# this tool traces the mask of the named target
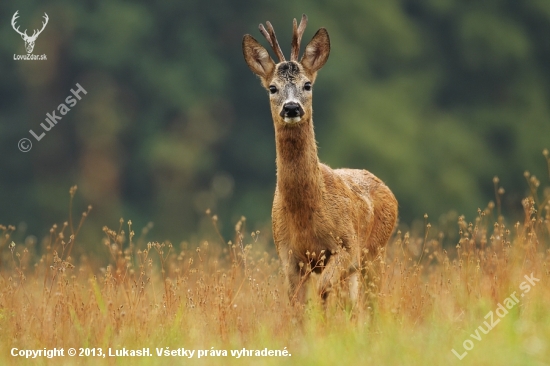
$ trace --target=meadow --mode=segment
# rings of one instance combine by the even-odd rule
[[[525,214],[520,221],[512,221],[502,212],[501,203],[505,190],[495,177],[495,200],[468,214],[472,220],[459,216],[432,222],[426,214],[420,224],[405,231],[403,223],[377,258],[363,261],[363,292],[358,304],[352,305],[347,298],[344,284],[336,288],[325,309],[310,290],[308,303],[302,307],[289,305],[283,274],[269,234],[248,228],[244,217],[235,224],[234,238],[223,238],[218,228],[219,218],[211,211],[205,213],[212,222],[212,236],[193,244],[147,241],[149,227],[134,229],[131,220],[121,219],[116,227],[103,227],[103,258],[86,254],[87,239],[79,237],[80,229],[94,209],[88,207],[79,219],[71,212],[67,221],[53,225],[48,236],[40,240],[13,241],[14,226],[0,226],[0,364],[179,364],[224,365],[228,364],[377,365],[550,365],[550,315],[547,308],[550,303],[550,185],[525,172],[529,194],[521,203]],[[53,349],[63,349],[63,356],[48,358]],[[78,190],[73,186],[68,197],[72,201]],[[544,154],[550,170],[550,157],[546,149]],[[71,347],[77,352],[75,356],[67,355]],[[323,253],[309,253],[314,259]],[[33,359],[39,349],[44,354]]]

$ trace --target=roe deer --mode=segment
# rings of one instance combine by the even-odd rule
[[[298,27],[294,18],[290,60],[286,61],[276,38],[271,22],[266,22],[267,31],[261,23],[259,28],[280,61],[275,63],[265,48],[249,34],[244,36],[242,45],[244,57],[250,69],[260,77],[262,85],[269,91],[271,110],[275,130],[277,181],[272,210],[272,221],[274,241],[286,273],[291,303],[303,303],[305,299],[304,282],[311,272],[308,267],[320,274],[317,291],[324,302],[331,287],[348,275],[351,301],[356,301],[360,284],[358,275],[362,257],[366,252],[373,259],[379,248],[385,246],[391,235],[397,219],[397,201],[388,187],[378,178],[366,170],[344,169],[333,169],[319,162],[312,118],[312,87],[318,71],[328,59],[330,48],[329,36],[326,28],[320,28],[306,47],[302,58],[298,61],[301,39],[307,23],[307,18],[304,13]]]

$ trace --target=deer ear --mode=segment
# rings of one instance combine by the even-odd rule
[[[308,71],[313,74],[323,67],[327,60],[330,52],[330,42],[327,30],[324,28],[320,28],[306,47],[304,53],[300,62],[304,67]]]
[[[274,71],[275,64],[268,52],[261,44],[248,34],[243,37],[242,45],[244,58],[250,69],[264,80],[268,79]]]

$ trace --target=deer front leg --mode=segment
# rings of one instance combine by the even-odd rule
[[[350,275],[349,280],[349,287],[350,299],[352,303],[353,307],[357,305],[361,288],[360,275],[360,271],[355,271]]]
[[[318,283],[318,293],[324,301],[328,295],[328,293],[333,286],[340,280],[345,272],[344,270],[349,269],[351,261],[351,256],[346,250],[340,249],[338,251],[330,256],[320,276]]]
[[[289,287],[288,292],[289,299],[291,304],[301,303],[305,302],[305,282],[307,279],[308,275],[302,275],[298,261],[291,255],[292,251],[287,249],[288,247],[276,240],[275,241],[279,256],[280,256],[282,267]]]
[[[291,258],[286,269],[286,273],[287,279],[289,286],[289,297],[291,304],[304,304],[305,302],[306,288],[305,283],[309,277],[309,273],[303,273],[305,269],[301,268],[295,258]]]

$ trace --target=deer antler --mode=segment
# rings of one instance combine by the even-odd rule
[[[273,27],[269,21],[266,21],[267,31],[264,27],[263,24],[260,24],[259,27],[260,32],[262,33],[269,43],[276,54],[280,62],[286,61],[278,42],[276,37],[275,34]]]
[[[298,27],[297,24],[296,18],[294,18],[293,23],[293,32],[291,50],[291,54],[290,61],[298,61],[299,54],[300,50],[300,43],[304,32],[307,25],[307,16],[303,13],[300,23]]]
[[[13,29],[23,37],[26,39],[36,39],[41,32],[43,31],[47,24],[49,20],[49,16],[45,13],[43,17],[44,17],[45,21],[42,23],[43,25],[41,30],[34,30],[33,35],[29,37],[26,32],[27,30],[24,32],[19,31],[19,26],[16,27],[16,20],[19,16],[17,10],[16,12],[12,18],[12,22],[11,22]]]
[[[18,25],[16,29],[16,19],[19,17],[18,12],[17,10],[16,12],[12,18],[12,20],[11,24],[14,30],[22,36],[28,37],[27,33],[26,35],[26,30],[23,32],[19,31],[19,27]]]
[[[34,30],[33,35],[32,34],[31,38],[37,38],[39,34],[43,31],[47,24],[49,20],[49,18],[47,14],[45,12],[45,15],[43,16],[45,20],[46,21],[42,23],[43,25],[42,29],[40,31]]]

